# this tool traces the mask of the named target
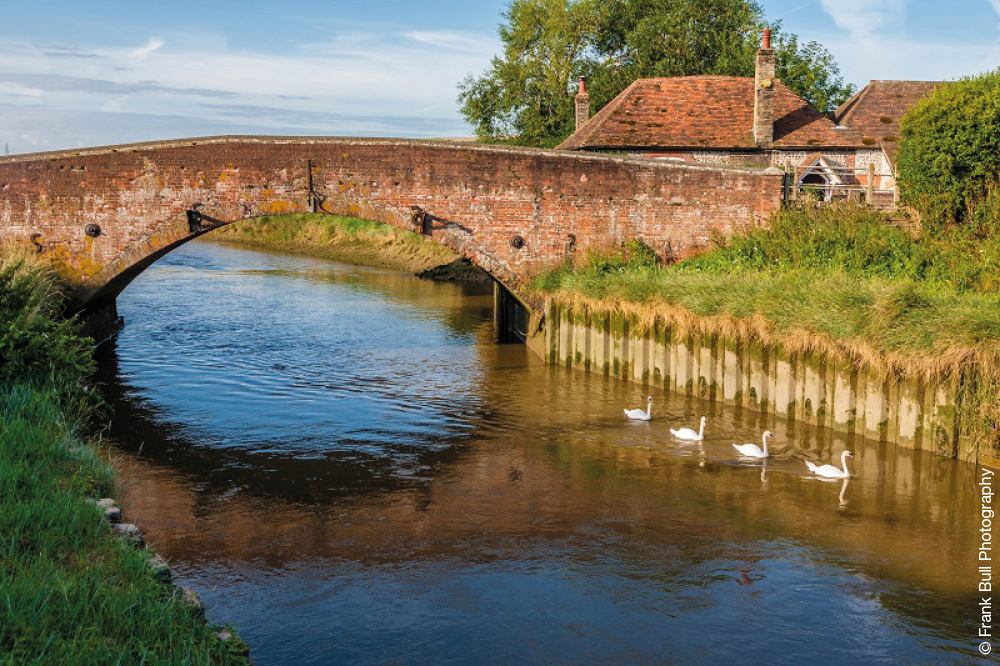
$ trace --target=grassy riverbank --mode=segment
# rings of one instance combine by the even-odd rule
[[[355,264],[382,267],[416,273],[453,262],[459,257],[450,250],[417,234],[380,223],[348,217],[318,214],[295,214],[280,216],[266,216],[229,225],[213,232],[209,237],[213,241],[232,242],[260,248],[277,250]]]
[[[598,310],[627,312],[646,322],[660,321],[679,328],[717,334],[747,342],[762,341],[784,347],[789,353],[806,352],[884,373],[902,373],[936,380],[965,376],[962,400],[963,433],[996,458],[1000,452],[1000,283],[996,272],[1000,246],[996,239],[979,239],[957,235],[915,239],[903,231],[887,228],[878,214],[859,209],[835,208],[815,210],[789,210],[775,217],[769,229],[747,229],[703,256],[672,266],[660,266],[655,256],[640,244],[603,253],[590,252],[583,262],[540,275],[533,284],[539,291],[564,301],[583,302]]]
[[[223,642],[214,634],[218,631],[178,597],[178,588],[162,583],[150,568],[147,551],[137,550],[114,536],[101,511],[86,500],[113,493],[114,472],[81,430],[98,403],[82,383],[92,368],[89,340],[75,335],[73,325],[59,318],[59,299],[52,276],[25,256],[0,254],[0,526],[0,664],[128,664],[151,663],[203,664],[248,663],[239,653],[245,648],[238,640]]]

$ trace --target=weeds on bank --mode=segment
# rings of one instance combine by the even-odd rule
[[[717,274],[738,271],[784,271],[790,269],[808,269],[823,272],[840,272],[857,278],[883,278],[891,280],[908,280],[960,293],[1000,293],[1000,237],[979,237],[967,231],[944,230],[932,235],[913,236],[909,232],[889,226],[889,214],[857,206],[786,207],[773,217],[768,227],[739,229],[729,240],[719,237],[713,239],[714,249],[679,265],[680,270],[699,271]]]

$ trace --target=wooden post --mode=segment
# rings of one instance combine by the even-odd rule
[[[875,171],[875,167],[874,162],[869,162],[868,167],[868,179],[866,197],[867,202],[870,206],[872,203],[874,193]]]

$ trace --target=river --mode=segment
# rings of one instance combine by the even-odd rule
[[[235,624],[258,664],[806,664],[960,664],[977,663],[979,496],[974,466],[797,425],[637,385],[542,364],[521,345],[495,345],[491,290],[423,281],[399,273],[195,241],[166,256],[137,279],[118,299],[127,326],[101,354],[100,380],[116,412],[108,436],[121,476],[126,518],[139,524],[183,584],[198,590],[213,622]],[[854,450],[856,475],[847,485],[806,477],[804,459],[835,463],[845,448]],[[767,467],[737,459],[730,443],[758,442],[764,428],[776,433]],[[696,426],[702,413],[709,419],[703,444],[671,439],[668,427]],[[642,406],[654,397],[652,422],[626,422],[621,408]]]

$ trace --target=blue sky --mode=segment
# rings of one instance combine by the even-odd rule
[[[468,136],[472,132],[458,113],[456,84],[467,74],[483,72],[500,46],[495,32],[506,0],[411,2],[388,0],[322,2],[315,0],[258,1],[209,0],[135,3],[121,0],[34,1],[0,0],[0,147],[18,153],[156,139],[243,133],[429,137]],[[951,79],[1000,67],[1000,0],[760,0],[770,21],[781,20],[785,29],[826,46],[838,60],[846,79],[861,86],[871,79]]]

